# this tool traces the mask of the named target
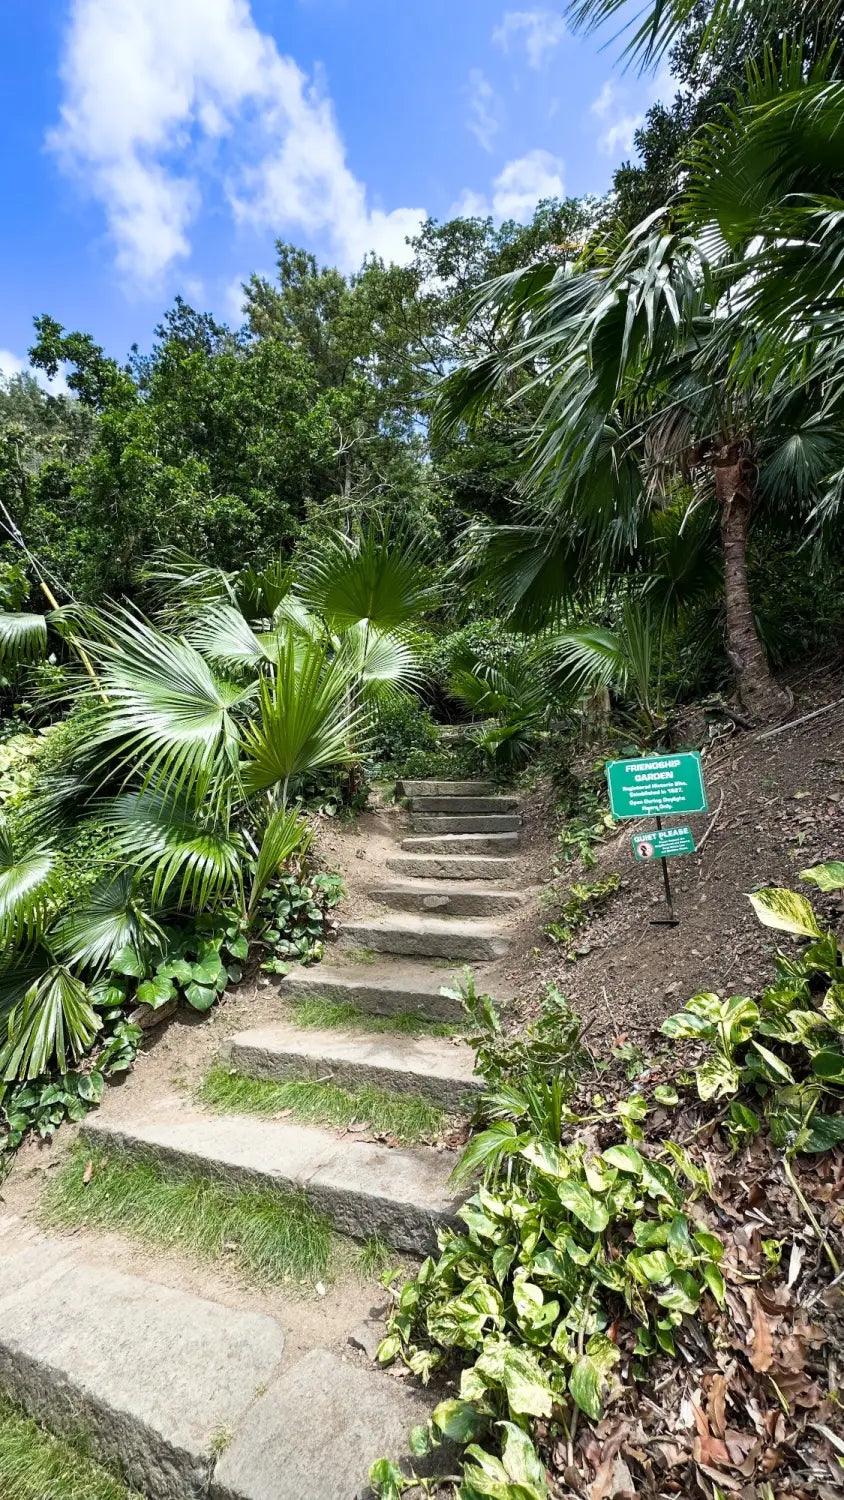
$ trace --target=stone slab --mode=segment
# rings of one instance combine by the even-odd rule
[[[446,814],[432,813],[427,814],[411,813],[411,828],[416,833],[493,833],[513,833],[519,829],[521,820],[518,814],[465,815],[451,816]]]
[[[368,1475],[371,1464],[380,1456],[407,1463],[409,1428],[425,1420],[429,1413],[425,1400],[382,1371],[365,1370],[326,1351],[314,1350],[292,1365],[255,1405],[242,1428],[216,1465],[210,1500],[360,1500],[369,1493]]]
[[[85,1136],[98,1146],[153,1156],[167,1166],[266,1189],[305,1190],[310,1201],[328,1216],[340,1232],[363,1240],[377,1234],[397,1248],[425,1254],[434,1246],[437,1226],[452,1222],[459,1202],[447,1180],[456,1160],[454,1154],[425,1147],[393,1149],[349,1133],[341,1137],[321,1128],[230,1115],[214,1116],[183,1108],[171,1119],[144,1119],[109,1126],[98,1116],[89,1116],[83,1127]]]
[[[494,794],[496,789],[493,783],[484,781],[458,780],[401,780],[396,783],[396,795],[401,798],[411,799],[418,796],[486,796]]]
[[[500,881],[513,879],[517,872],[517,860],[494,856],[434,854],[426,855],[399,854],[387,858],[386,865],[389,870],[405,877],[432,880]]]
[[[61,1274],[33,1275],[28,1290],[0,1303],[0,1388],[52,1430],[72,1436],[84,1433],[96,1457],[119,1467],[131,1484],[152,1500],[193,1500],[206,1495],[217,1441],[240,1428],[259,1391],[277,1376],[285,1339],[277,1321],[264,1315],[237,1311],[193,1295],[103,1268],[78,1262],[66,1265]]]
[[[468,1093],[482,1086],[474,1076],[474,1052],[464,1043],[457,1044],[448,1038],[356,1034],[338,1029],[302,1029],[290,1024],[276,1024],[233,1035],[226,1047],[231,1068],[249,1077],[280,1080],[305,1077],[328,1079],[341,1086],[373,1085],[388,1090],[422,1095],[448,1109],[459,1110]]]
[[[445,833],[425,835],[410,835],[401,840],[401,850],[413,853],[461,853],[506,854],[513,852],[517,849],[519,841],[518,832],[509,833],[481,833],[473,834]]]
[[[498,928],[472,921],[408,915],[402,916],[358,919],[344,923],[340,931],[340,941],[380,952],[469,961],[493,960],[507,953],[511,939]]]
[[[442,986],[453,984],[459,976],[459,969],[453,976],[448,973],[433,973],[428,966],[397,963],[385,964],[350,964],[344,967],[322,963],[316,966],[292,968],[281,984],[281,994],[294,999],[319,998],[333,1003],[350,1004],[363,1011],[385,1016],[412,1014],[431,1020],[458,1021],[465,1019],[460,1002],[439,993]]]
[[[504,814],[516,811],[519,805],[519,800],[516,796],[418,795],[409,799],[412,813],[451,814],[455,815],[468,814]]]
[[[521,892],[504,889],[491,890],[461,885],[450,885],[443,881],[420,881],[411,883],[397,883],[372,889],[370,895],[374,901],[400,911],[459,917],[483,917],[494,916],[523,905],[525,898]]]

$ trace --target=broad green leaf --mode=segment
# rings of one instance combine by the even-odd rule
[[[428,1453],[431,1446],[431,1435],[429,1426],[425,1424],[418,1424],[410,1429],[409,1436],[409,1445],[411,1454],[415,1457],[423,1457]]]
[[[707,1101],[737,1092],[740,1082],[740,1071],[722,1052],[717,1052],[705,1061],[697,1070],[696,1079],[699,1097],[703,1100]]]
[[[520,1155],[544,1175],[555,1179],[564,1179],[570,1177],[571,1169],[564,1152],[550,1142],[536,1138],[523,1148]]]
[[[654,1283],[665,1281],[670,1277],[674,1269],[674,1262],[665,1249],[656,1249],[648,1252],[633,1252],[628,1259],[628,1264],[640,1271],[647,1281]]]
[[[507,1350],[503,1364],[503,1383],[512,1411],[520,1415],[550,1416],[552,1408],[552,1394],[548,1380],[535,1357],[526,1349],[512,1347]]]
[[[591,1336],[586,1345],[586,1352],[593,1361],[602,1376],[606,1376],[609,1372],[621,1360],[621,1353],[616,1344],[604,1334],[596,1333]]]
[[[767,1070],[774,1081],[783,1081],[793,1085],[795,1081],[791,1069],[775,1054],[755,1039],[750,1044],[760,1056]]]
[[[844,1115],[835,1115],[831,1116],[816,1114],[811,1119],[808,1136],[801,1149],[808,1153],[818,1153],[832,1149],[844,1140]]]
[[[806,869],[800,872],[800,879],[814,882],[822,892],[829,892],[844,889],[844,861],[830,861]]]
[[[143,978],[146,972],[146,966],[134,948],[130,946],[124,946],[112,959],[109,966],[112,971],[136,978]]]
[[[371,1466],[369,1473],[369,1483],[380,1500],[399,1500],[403,1492],[408,1486],[408,1479],[397,1466],[387,1459],[380,1459]]]
[[[601,1374],[597,1364],[590,1355],[584,1354],[579,1357],[573,1366],[569,1379],[569,1388],[576,1405],[593,1421],[599,1420],[603,1411],[603,1404],[600,1396]]]
[[[759,920],[766,926],[798,936],[809,937],[822,937],[811,903],[803,896],[782,888],[769,888],[749,895],[749,899]]]
[[[708,1262],[703,1265],[702,1270],[703,1279],[719,1306],[723,1308],[725,1304],[725,1283],[723,1274],[714,1264]]]
[[[602,1152],[602,1159],[610,1165],[626,1173],[641,1177],[644,1169],[644,1160],[640,1152],[631,1143],[611,1146]]]
[[[826,1048],[816,1053],[812,1059],[812,1070],[817,1076],[826,1080],[844,1084],[844,1054],[837,1048]]]
[[[196,983],[190,983],[185,990],[185,998],[193,1009],[200,1011],[208,1011],[213,1005],[217,997],[215,989],[206,987]]]
[[[557,1192],[563,1206],[576,1217],[592,1232],[596,1234],[600,1233],[608,1226],[610,1214],[604,1204],[594,1197],[584,1185],[571,1181],[562,1181],[557,1184]]]
[[[672,1310],[684,1313],[695,1313],[699,1305],[700,1297],[700,1288],[691,1273],[683,1270],[675,1270],[672,1276],[670,1286],[657,1292],[657,1300],[664,1306]]]
[[[657,1102],[665,1107],[673,1107],[679,1104],[679,1096],[675,1088],[669,1085],[659,1085],[653,1090],[654,1098]]]
[[[446,1399],[438,1404],[432,1414],[432,1422],[446,1438],[461,1444],[469,1442],[477,1437],[485,1424],[485,1419],[471,1403],[455,1399]]]
[[[504,1421],[498,1424],[504,1435],[502,1461],[508,1476],[519,1484],[533,1487],[539,1495],[547,1494],[547,1479],[545,1470],[528,1435],[514,1423]]]
[[[711,1039],[715,1033],[714,1022],[704,1017],[698,1016],[688,1011],[684,1011],[667,1017],[661,1027],[663,1034],[674,1039]]]
[[[139,1003],[147,1005],[152,1009],[156,1009],[174,998],[176,991],[174,986],[170,980],[157,974],[154,978],[145,980],[139,984],[136,997]]]
[[[175,959],[166,961],[157,967],[156,972],[162,978],[175,980],[184,987],[192,981],[193,966],[184,959]]]

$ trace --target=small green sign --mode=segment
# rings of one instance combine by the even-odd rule
[[[649,756],[630,760],[610,761],[606,766],[611,810],[614,818],[621,819],[703,812],[707,810],[701,758],[697,752],[686,752],[673,755]]]
[[[694,839],[690,828],[684,825],[658,830],[656,829],[631,835],[636,860],[647,860],[665,858],[694,852],[695,848]]]

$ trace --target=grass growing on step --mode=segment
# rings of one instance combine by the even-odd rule
[[[314,997],[295,1002],[293,1007],[296,1023],[302,1027],[321,1029],[348,1027],[371,1033],[395,1033],[411,1036],[429,1036],[448,1037],[460,1034],[464,1028],[459,1024],[428,1020],[413,1013],[378,1015],[363,1011],[350,1004]]]
[[[382,1090],[370,1084],[352,1090],[310,1079],[278,1081],[251,1078],[220,1067],[211,1069],[202,1082],[197,1096],[201,1103],[218,1111],[272,1117],[289,1110],[301,1122],[344,1128],[365,1122],[372,1133],[389,1135],[408,1145],[438,1136],[444,1128],[447,1116],[444,1111],[420,1096]]]
[[[334,1235],[329,1220],[314,1209],[303,1194],[239,1187],[206,1177],[172,1172],[150,1157],[92,1150],[80,1143],[59,1171],[42,1198],[42,1215],[47,1225],[64,1228],[79,1225],[122,1232],[159,1245],[231,1265],[251,1280],[267,1283],[308,1283],[327,1275]]]
[[[118,1478],[95,1462],[79,1447],[46,1431],[12,1405],[0,1398],[0,1494],[4,1500],[142,1500],[135,1492],[128,1490]]]

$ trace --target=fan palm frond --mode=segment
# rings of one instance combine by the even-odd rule
[[[47,648],[47,623],[45,617],[36,614],[14,613],[0,613],[0,669],[8,670],[45,659]]]
[[[207,565],[179,549],[162,549],[153,554],[141,570],[139,577],[155,604],[157,616],[173,624],[189,623],[197,610],[219,602],[235,602],[234,576],[217,567]]]
[[[90,970],[96,978],[122,948],[130,947],[139,955],[163,944],[163,933],[150,913],[146,911],[140,899],[135,871],[129,866],[114,875],[108,876],[95,885],[81,908],[74,911],[57,926],[51,935],[51,945],[67,966]]]
[[[210,797],[218,807],[229,794],[236,761],[238,738],[237,715],[254,691],[251,685],[245,688],[217,674],[196,648],[184,640],[171,638],[128,610],[114,606],[100,615],[106,639],[90,641],[89,650],[98,659],[100,676],[107,700],[103,705],[92,699],[96,715],[89,742],[104,751],[107,764],[117,766],[124,775],[138,777],[144,785],[167,795]]]
[[[373,629],[364,623],[348,628],[341,638],[339,660],[347,665],[351,676],[357,679],[359,696],[365,701],[384,702],[398,694],[405,694],[419,684],[421,674],[418,656],[411,643],[399,633]]]
[[[262,679],[259,688],[259,723],[245,726],[242,737],[244,787],[251,792],[278,786],[285,803],[291,779],[327,765],[352,764],[360,753],[360,739],[371,718],[364,705],[354,703],[354,674],[345,658],[331,658],[323,645],[314,642],[297,647],[291,631],[272,679]]]
[[[434,593],[421,544],[413,539],[370,526],[358,540],[338,535],[325,540],[302,566],[298,592],[309,609],[321,615],[333,629],[342,630],[365,621],[380,631],[393,630],[407,624],[432,605]]]
[[[147,791],[128,793],[103,806],[103,822],[115,831],[115,849],[135,866],[139,877],[151,876],[151,899],[156,907],[174,905],[199,911],[217,905],[232,893],[241,899],[243,846],[239,837],[182,797]]]
[[[28,989],[22,1001],[11,1010],[8,1017],[5,1042],[0,1051],[0,1074],[4,1081],[35,1079],[53,1066],[65,1073],[69,1061],[78,1061],[90,1047],[101,1025],[84,984],[63,965],[54,965],[41,975]]]
[[[27,848],[17,848],[5,820],[0,816],[0,948],[7,949],[37,939],[43,932],[56,896],[55,856],[48,846],[34,844]]]
[[[304,853],[312,841],[312,832],[304,820],[295,809],[280,807],[274,812],[267,825],[262,839],[247,910],[247,918],[251,918],[268,884],[278,873],[282,865],[295,853]]]

